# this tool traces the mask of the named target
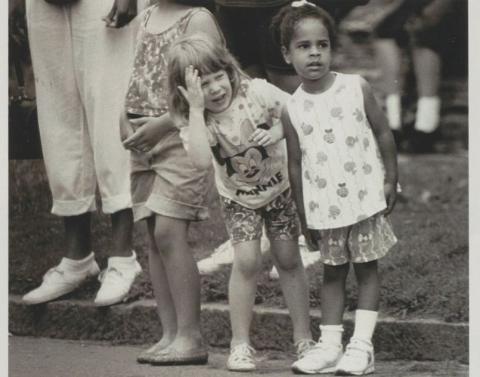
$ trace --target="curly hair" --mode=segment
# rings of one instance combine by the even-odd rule
[[[288,4],[281,8],[273,18],[270,27],[273,38],[279,45],[288,49],[298,23],[307,18],[312,18],[317,19],[322,22],[328,32],[331,47],[335,49],[336,41],[336,33],[335,22],[328,12],[314,4],[307,1],[302,1],[300,5]]]

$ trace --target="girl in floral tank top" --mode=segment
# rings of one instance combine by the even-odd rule
[[[223,43],[223,39],[212,14],[205,8],[187,6],[172,0],[160,0],[145,10],[138,34],[133,71],[126,96],[125,109],[121,116],[120,127],[124,146],[131,151],[131,180],[134,220],[146,219],[151,246],[149,253],[149,269],[163,331],[160,341],[139,355],[138,361],[157,365],[186,364],[202,364],[207,362],[208,355],[200,334],[200,282],[197,267],[187,242],[189,222],[206,219],[209,214],[203,204],[207,186],[207,172],[195,169],[185,151],[178,131],[170,120],[168,113],[166,85],[167,74],[165,58],[172,42],[182,35],[203,33],[216,42]]]

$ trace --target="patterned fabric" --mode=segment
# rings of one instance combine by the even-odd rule
[[[167,94],[167,62],[166,57],[171,44],[175,40],[183,35],[192,17],[198,12],[207,12],[213,19],[213,15],[205,8],[194,8],[189,11],[174,24],[166,30],[160,33],[151,33],[145,28],[152,12],[159,4],[149,7],[145,12],[143,21],[138,33],[133,72],[129,84],[125,105],[127,113],[134,114],[140,114],[146,116],[159,116],[168,111]]]
[[[342,227],[356,223],[381,211],[386,207],[384,191],[384,167],[376,141],[365,113],[362,90],[359,76],[335,73],[336,77],[332,86],[325,92],[318,94],[309,94],[300,87],[288,101],[288,111],[293,125],[298,135],[302,157],[302,176],[304,203],[308,227],[312,229],[326,229]]]
[[[227,7],[250,7],[255,8],[268,7],[272,7],[279,6],[287,4],[290,0],[215,0],[215,4]]]
[[[266,234],[270,240],[296,240],[300,233],[299,221],[295,204],[291,195],[290,189],[288,189],[265,206],[258,209],[249,209],[227,198],[220,196],[222,212],[225,222],[232,244],[254,240],[261,240],[263,224],[265,221]]]
[[[385,255],[397,241],[389,220],[382,215],[378,214],[351,226],[320,231],[321,235],[320,247],[321,261],[326,264],[331,265],[341,265],[349,262],[358,263],[363,263],[379,259]]]
[[[255,79],[242,82],[238,93],[227,110],[221,113],[208,114],[206,119],[209,141],[213,152],[216,183],[220,195],[235,201],[248,208],[259,208],[264,206],[289,187],[286,148],[284,139],[266,147],[262,147],[249,141],[250,135],[258,128],[270,129],[274,124],[281,127],[280,120],[282,106],[286,101],[289,95],[264,80]],[[188,127],[180,125],[181,129],[180,134],[188,150]]]

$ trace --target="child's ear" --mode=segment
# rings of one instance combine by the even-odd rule
[[[288,50],[285,46],[281,46],[281,50],[283,57],[287,64],[291,64],[290,55]]]

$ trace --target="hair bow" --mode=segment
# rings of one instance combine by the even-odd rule
[[[316,5],[306,0],[300,0],[296,1],[293,1],[291,4],[291,6],[297,8],[297,7],[301,7],[306,5],[313,6],[315,7]]]

